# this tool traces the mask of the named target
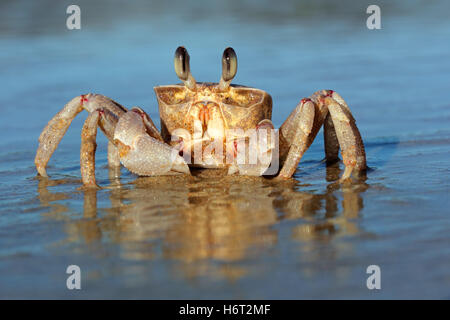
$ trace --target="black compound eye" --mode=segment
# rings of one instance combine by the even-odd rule
[[[222,76],[223,80],[228,81],[232,80],[235,76],[237,72],[237,57],[235,52],[233,48],[229,47],[224,50],[224,51],[222,59]]]
[[[174,62],[175,71],[178,77],[183,81],[189,80],[188,79],[190,72],[190,67],[189,63],[190,59],[188,52],[183,46],[181,46],[176,49],[175,53]]]

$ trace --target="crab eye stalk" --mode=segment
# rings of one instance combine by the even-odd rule
[[[177,75],[184,83],[187,88],[191,90],[194,90],[196,86],[196,82],[190,71],[190,59],[189,55],[187,51],[184,47],[180,46],[175,52],[174,63],[175,71]]]
[[[232,80],[235,76],[237,72],[237,57],[235,52],[233,48],[229,47],[224,50],[224,52],[222,58],[222,74],[221,79],[219,84],[219,88],[222,90],[227,90]]]

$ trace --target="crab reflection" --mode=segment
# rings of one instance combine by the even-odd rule
[[[356,219],[364,205],[360,194],[369,187],[363,182],[345,185],[334,183],[339,177],[339,167],[328,167],[327,172],[328,188],[321,194],[301,192],[298,181],[277,182],[259,177],[232,177],[218,170],[199,171],[192,177],[181,177],[177,176],[138,178],[131,184],[121,184],[118,178],[119,172],[110,172],[111,185],[107,189],[79,191],[84,196],[83,216],[80,220],[66,215],[69,209],[59,202],[74,195],[51,192],[48,187],[72,182],[40,179],[38,188],[39,198],[43,205],[49,206],[50,212],[45,216],[66,220],[67,241],[96,245],[96,254],[100,243],[111,242],[119,245],[121,258],[128,260],[163,259],[180,262],[172,264],[176,273],[191,278],[207,275],[236,279],[250,272],[246,266],[253,258],[276,249],[279,235],[278,226],[288,220],[296,221],[290,228],[291,236],[298,244],[302,253],[313,252],[318,242],[331,244],[334,237],[360,233]],[[320,252],[309,257],[320,259]],[[257,268],[251,268],[251,272],[257,272]]]

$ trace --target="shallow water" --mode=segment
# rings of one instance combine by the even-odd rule
[[[0,298],[388,298],[450,298],[450,238],[449,207],[450,103],[449,95],[450,5],[445,1],[378,2],[382,11],[382,30],[366,29],[366,2],[334,4],[323,0],[306,5],[292,1],[276,5],[269,1],[197,2],[193,8],[180,1],[175,4],[138,2],[127,7],[114,3],[79,1],[82,12],[82,30],[68,31],[65,26],[67,2],[14,0],[0,3],[0,105],[2,109],[0,147]],[[301,98],[323,88],[334,88],[349,102],[366,146],[369,171],[364,181],[341,185],[336,182],[343,169],[342,163],[327,168],[323,162],[323,139],[321,133],[305,155],[293,179],[282,184],[260,178],[237,178],[198,172],[187,178],[139,178],[123,168],[119,180],[107,171],[106,139],[100,135],[97,156],[97,182],[105,188],[98,191],[81,191],[79,164],[80,132],[85,113],[74,121],[48,166],[49,179],[37,178],[33,162],[40,131],[68,100],[84,92],[95,92],[110,96],[126,106],[140,105],[158,122],[156,99],[151,87],[178,81],[172,67],[172,55],[178,44],[189,48],[193,73],[198,80],[218,81],[221,53],[226,46],[233,46],[238,54],[239,70],[234,82],[264,89],[274,98],[273,122],[278,127]],[[82,269],[82,291],[66,290],[66,268],[73,263]],[[366,289],[366,267],[373,264],[381,266],[381,291]]]

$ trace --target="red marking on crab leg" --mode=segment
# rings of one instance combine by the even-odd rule
[[[144,120],[148,119],[146,118],[146,114],[142,111],[138,109],[132,109],[131,111],[136,113]]]
[[[324,90],[323,89],[322,94],[319,95],[318,100],[321,104],[325,104],[325,98],[329,97],[333,98],[334,91],[332,90]]]
[[[88,99],[85,97],[88,95],[81,95],[80,102],[82,106],[84,102],[88,102]]]
[[[301,102],[300,100],[301,104],[305,104],[307,102],[312,100],[309,98],[303,98],[302,100],[301,98]]]

